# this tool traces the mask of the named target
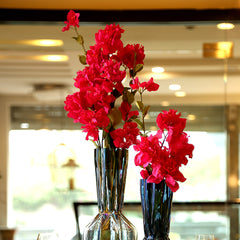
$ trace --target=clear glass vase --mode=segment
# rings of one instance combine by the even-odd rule
[[[98,208],[99,212],[91,222],[85,227],[83,237],[84,240],[135,240],[137,239],[137,232],[135,228],[123,214],[122,211],[124,196],[125,184],[127,171],[128,159],[128,151],[124,149],[106,148],[102,148],[98,149],[95,149],[95,169],[97,190],[98,204]]]
[[[173,193],[164,180],[158,184],[152,183],[147,183],[147,179],[140,179],[140,186],[141,200],[143,216],[144,234],[144,240],[169,240],[170,221],[172,205],[172,201]]]

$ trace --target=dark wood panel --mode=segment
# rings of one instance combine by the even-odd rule
[[[157,23],[182,22],[213,22],[225,21],[240,22],[240,9],[212,9],[204,10],[186,9],[184,10],[78,10],[81,14],[80,18],[82,22],[134,22]],[[65,21],[68,10],[52,10],[20,9],[5,9],[1,8],[0,11],[0,22],[13,21],[27,21],[34,22],[41,21],[52,22]]]

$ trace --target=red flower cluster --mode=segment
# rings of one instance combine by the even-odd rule
[[[121,130],[121,128],[115,130],[111,132],[111,136],[114,140],[114,145],[119,148],[128,148],[132,145],[136,143],[136,139],[139,134],[139,129],[137,128],[137,124],[134,122],[126,122]]]
[[[192,158],[192,154],[194,147],[193,145],[188,143],[188,138],[187,133],[183,132],[186,123],[186,119],[179,117],[182,115],[175,110],[171,110],[167,111],[164,111],[158,115],[157,120],[157,124],[159,129],[155,135],[145,136],[141,136],[141,139],[138,144],[135,145],[134,148],[138,153],[135,157],[135,165],[140,166],[144,168],[141,172],[141,176],[149,182],[160,183],[164,179],[173,192],[177,191],[179,187],[178,181],[183,182],[186,180],[182,173],[181,173],[179,169],[182,165],[182,164],[186,165],[188,161],[187,157]]]
[[[157,91],[159,87],[159,85],[155,83],[154,84],[153,78],[149,78],[151,79],[147,82],[144,82],[140,83],[138,77],[136,77],[130,85],[131,88],[137,90],[139,90],[141,87],[143,92],[146,90],[150,92],[153,91]]]
[[[142,46],[139,44],[132,45],[128,44],[119,52],[118,57],[123,60],[123,62],[129,69],[133,69],[137,64],[144,64],[143,61],[145,57],[144,50],[143,46]]]
[[[147,136],[145,130],[144,119],[148,112],[150,106],[144,106],[142,99],[143,92],[148,91],[158,91],[159,85],[153,82],[153,78],[145,82],[140,82],[136,75],[143,67],[143,61],[145,57],[144,51],[144,47],[139,44],[127,44],[125,47],[121,40],[121,36],[124,31],[119,25],[112,24],[99,31],[95,34],[95,45],[91,46],[88,51],[85,50],[83,38],[77,31],[77,27],[79,27],[79,14],[71,10],[67,16],[66,26],[61,31],[69,30],[72,25],[75,29],[77,36],[73,38],[79,42],[82,46],[85,54],[80,56],[80,62],[87,65],[84,69],[79,71],[76,76],[74,85],[79,91],[67,96],[65,103],[65,110],[68,111],[68,117],[73,118],[75,122],[81,123],[83,131],[87,133],[86,139],[92,139],[100,147],[104,147],[102,142],[99,141],[99,130],[103,130],[103,139],[108,141],[106,147],[128,148],[134,144],[134,149],[138,152],[135,158],[135,165],[142,167],[141,176],[149,182],[159,183],[164,179],[172,191],[176,191],[179,187],[178,181],[182,182],[186,180],[179,168],[183,165],[187,164],[188,158],[192,158],[192,154],[194,146],[188,143],[188,137],[184,130],[186,123],[186,119],[180,117],[182,115],[175,110],[164,111],[158,115],[156,122],[159,129],[155,135]],[[140,95],[140,101],[136,101],[139,111],[132,111],[132,105],[137,91]],[[129,87],[124,87],[122,82],[125,78],[129,71],[130,81]],[[115,107],[115,101],[122,96],[122,102],[119,108]],[[122,128],[114,128],[122,122]],[[140,134],[140,140],[136,139]]]
[[[80,14],[78,13],[76,13],[72,10],[71,9],[68,13],[67,17],[67,21],[65,21],[63,22],[67,25],[62,29],[63,32],[68,30],[70,29],[70,25],[71,26],[79,27],[79,18]]]
[[[129,44],[125,46],[121,40],[121,36],[124,31],[119,25],[112,24],[106,26],[104,30],[99,30],[95,35],[95,40],[96,44],[86,51],[86,60],[87,66],[82,70],[78,72],[75,81],[74,86],[79,89],[76,93],[67,96],[65,103],[65,110],[68,111],[68,117],[73,118],[75,122],[81,123],[84,130],[87,134],[86,139],[92,138],[94,141],[98,141],[98,133],[100,129],[110,134],[115,145],[115,147],[126,148],[135,143],[136,139],[139,134],[138,125],[132,121],[138,115],[138,111],[131,111],[131,105],[132,101],[128,100],[129,95],[134,96],[134,92],[136,92],[136,88],[124,88],[122,81],[126,76],[127,70],[129,70],[131,81],[139,83],[138,79],[134,79],[137,71],[135,68],[138,64],[142,65],[145,57],[144,51],[144,47],[139,44]],[[68,14],[66,24],[62,31],[69,30],[70,26],[78,27],[78,14],[71,10]],[[145,90],[154,91],[158,89],[158,84],[153,83],[153,78],[148,82],[142,83]],[[115,104],[116,98],[126,95],[121,106],[118,110],[117,114],[113,115],[111,110],[115,109]],[[115,123],[120,121],[113,118],[119,114],[123,122],[123,128],[119,129],[115,129]],[[82,38],[79,34],[78,38],[74,38],[82,44]]]

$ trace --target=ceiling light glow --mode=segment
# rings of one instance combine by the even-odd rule
[[[153,67],[152,70],[153,73],[163,73],[165,71],[163,67]]]
[[[163,106],[169,106],[171,104],[167,101],[162,101],[161,104]]]
[[[217,24],[217,28],[223,30],[229,30],[234,28],[236,26],[234,24],[230,23],[219,23],[221,24]]]
[[[192,114],[189,114],[187,117],[188,120],[192,121],[196,119],[196,116]]]
[[[20,124],[20,128],[25,129],[29,128],[29,123],[24,123],[26,122]]]
[[[169,85],[169,90],[171,90],[176,91],[181,89],[181,85],[177,84],[173,84]]]
[[[57,46],[61,46],[63,45],[63,41],[62,40],[54,39],[36,39],[34,40],[24,40],[20,42],[23,44],[29,45],[40,46],[53,47]]]
[[[66,55],[41,55],[39,56],[35,56],[36,61],[37,60],[46,61],[52,61],[56,62],[63,61],[68,61],[68,56]]]
[[[182,91],[177,91],[176,93],[175,91],[175,96],[178,97],[185,97],[186,96],[186,92]]]

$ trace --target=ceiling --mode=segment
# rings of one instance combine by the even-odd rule
[[[1,0],[0,4],[0,8],[5,8],[28,9],[82,9],[80,10],[87,9],[147,9],[221,9],[232,8],[232,9],[240,7],[240,0],[196,0],[192,1],[184,0],[170,0],[172,1],[164,0],[159,1],[153,0],[144,1],[134,0],[130,1],[124,0],[118,1],[106,0],[100,1],[96,0],[84,1],[75,0],[61,1],[54,0],[50,1],[46,0],[37,1],[21,0],[22,1],[16,0]]]
[[[66,95],[75,91],[73,85],[76,72],[82,68],[77,57],[81,53],[79,45],[72,38],[73,32],[62,32],[63,23],[68,9],[81,9],[80,26],[81,33],[84,37],[87,48],[94,43],[94,34],[108,22],[117,21],[125,30],[123,37],[124,43],[139,43],[144,46],[146,55],[143,71],[138,75],[141,81],[146,81],[152,76],[160,85],[158,92],[144,95],[144,103],[154,105],[152,112],[154,116],[154,109],[166,105],[177,106],[186,116],[192,114],[202,121],[197,126],[203,125],[214,131],[222,127],[223,123],[216,124],[216,120],[221,118],[223,112],[221,106],[228,104],[240,104],[240,11],[240,0],[219,0],[209,1],[201,0],[189,1],[185,0],[159,1],[152,0],[145,2],[123,0],[119,2],[107,0],[103,1],[57,1],[35,1],[1,0],[0,6],[0,95],[13,100],[11,115],[13,128],[19,128],[26,117],[31,120],[33,128],[40,128],[46,124],[53,124],[49,128],[56,127],[56,122],[62,128],[62,118],[64,114],[62,108],[54,108],[55,104],[62,105]],[[222,41],[230,41],[234,44],[232,58],[226,59],[207,58],[203,56],[203,43],[214,43]],[[63,46],[57,47],[48,47],[27,45],[22,43],[23,40],[33,40],[35,39],[59,39],[63,41]],[[63,62],[51,61],[42,61],[35,58],[44,55],[68,55],[68,60]],[[216,24],[226,19],[235,23],[235,28],[231,30],[218,30]],[[175,97],[175,91],[169,90],[169,84],[181,84],[181,90],[186,93],[186,97]],[[154,66],[161,66],[165,68],[165,72],[161,74],[155,74],[150,71]],[[38,87],[46,84],[55,85],[55,89],[42,90]],[[72,126],[72,120],[66,119],[68,127]],[[117,10],[144,10],[137,12]],[[57,88],[60,84],[64,88]]]
[[[146,56],[144,70],[138,75],[142,81],[147,80],[153,77],[161,85],[157,93],[145,96],[146,101],[152,104],[158,104],[167,100],[171,103],[202,104],[222,104],[225,100],[239,102],[240,84],[239,78],[240,74],[240,25],[237,24],[233,30],[218,30],[215,24],[198,23],[180,24],[143,24],[125,23],[121,24],[125,30],[123,37],[124,43],[139,43],[144,45]],[[75,34],[72,32],[62,32],[63,23],[40,24],[31,24],[27,23],[19,24],[12,24],[0,24],[0,32],[5,33],[0,35],[0,94],[5,95],[12,95],[33,96],[42,101],[49,102],[54,101],[74,91],[73,85],[76,72],[82,68],[77,57],[81,52],[80,46],[71,38]],[[203,58],[203,43],[214,43],[219,41],[231,41],[234,43],[233,52],[233,57],[229,59]],[[101,24],[88,23],[82,23],[80,30],[85,39],[87,47],[94,44],[94,34],[99,29],[105,27]],[[43,47],[26,45],[21,43],[22,40],[32,40],[35,39],[61,39],[65,45],[58,47]],[[63,62],[51,62],[36,60],[33,56],[52,55],[67,55],[70,60]],[[37,91],[35,86],[40,84],[62,84],[66,86],[65,90]],[[169,85],[179,83],[182,87],[181,90],[186,92],[186,97],[180,98],[175,97],[174,91],[169,90]],[[161,66],[165,68],[164,74],[155,74],[151,73],[151,68],[156,66]],[[224,73],[227,73],[227,85],[224,81]]]

